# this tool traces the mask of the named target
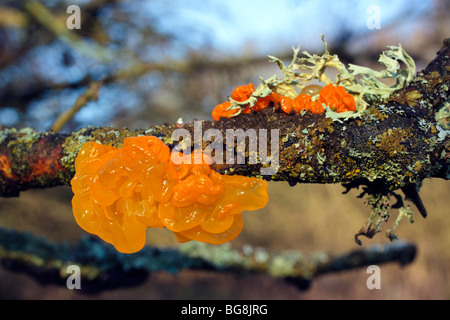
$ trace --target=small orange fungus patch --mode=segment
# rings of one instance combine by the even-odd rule
[[[335,87],[331,84],[326,85],[319,93],[319,102],[324,104],[334,111],[337,112],[356,111],[356,105],[353,96],[347,93],[344,87],[340,86]]]
[[[238,111],[239,110],[235,109],[226,110],[231,107],[231,103],[227,101],[228,102],[225,102],[216,106],[212,113],[212,116],[215,121],[217,121],[222,117],[228,117],[228,118],[236,114]]]
[[[242,102],[248,99],[254,91],[255,89],[254,85],[251,83],[247,84],[249,85],[240,86],[234,89],[232,93],[232,98],[237,101]]]
[[[75,219],[82,228],[91,233],[114,245],[117,250],[124,253],[138,252],[145,245],[145,232],[148,227],[157,228],[165,227],[173,231],[179,243],[194,240],[215,244],[221,244],[233,239],[241,232],[243,225],[241,214],[244,210],[258,210],[268,203],[267,182],[260,179],[241,176],[224,176],[208,167],[211,159],[200,151],[195,151],[190,155],[177,154],[183,161],[178,165],[171,160],[170,150],[158,137],[148,136],[125,138],[122,149],[91,142],[86,143],[79,152],[75,162],[76,173],[71,182],[74,195],[72,202]]]
[[[10,167],[9,161],[7,157],[5,155],[1,155],[0,158],[0,171],[3,172],[3,175],[8,178],[13,178],[14,176]]]
[[[356,105],[353,96],[346,92],[345,88],[341,86],[336,86],[330,84],[324,87],[313,85],[307,86],[298,96],[293,99],[274,92],[267,96],[258,99],[251,109],[248,105],[242,111],[242,113],[250,113],[251,110],[256,111],[260,111],[272,104],[274,106],[279,105],[282,110],[288,114],[299,114],[302,110],[309,111],[314,114],[319,114],[325,111],[323,104],[327,106],[332,110],[336,112],[355,111]],[[238,114],[238,109],[227,109],[231,107],[231,103],[227,101],[216,106],[212,112],[212,118],[216,121],[223,117],[229,118]],[[250,83],[248,85],[240,86],[234,89],[231,96],[235,101],[242,102],[250,98],[255,89],[254,84]],[[318,96],[317,100],[313,101],[311,100]]]

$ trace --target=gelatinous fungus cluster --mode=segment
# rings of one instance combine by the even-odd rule
[[[74,215],[78,224],[88,232],[98,235],[104,240],[113,244],[118,251],[126,253],[138,252],[144,245],[146,229],[165,227],[173,231],[179,243],[194,240],[215,244],[220,244],[232,240],[241,232],[243,225],[241,214],[244,210],[258,210],[268,203],[267,183],[263,180],[241,176],[223,176],[209,168],[210,159],[200,151],[195,151],[190,155],[177,154],[180,163],[172,161],[170,149],[159,138],[152,136],[127,137],[122,148],[117,148],[92,142],[86,143],[79,152],[75,164],[76,173],[71,182],[74,195],[72,202]]]
[[[286,114],[299,114],[302,110],[309,111],[313,114],[319,114],[325,111],[324,105],[329,107],[332,111],[337,112],[356,111],[356,106],[355,101],[352,95],[347,92],[343,86],[335,86],[331,83],[326,86],[322,87],[315,85],[306,86],[293,100],[290,96],[285,96],[273,91],[268,95],[257,99],[253,106],[248,105],[243,108],[233,108],[230,101],[219,104],[212,110],[212,118],[216,121],[223,117],[229,118],[237,115],[240,113],[249,113],[252,111],[260,111],[270,106],[275,106],[279,105]],[[240,102],[244,102],[249,99],[255,90],[254,84],[250,83],[247,85],[239,86],[233,90],[231,97],[234,101]]]

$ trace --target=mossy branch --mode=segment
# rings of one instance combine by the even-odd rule
[[[70,134],[50,132],[36,132],[28,128],[17,130],[13,128],[0,131],[0,196],[18,196],[21,191],[33,188],[44,188],[59,185],[68,185],[74,174],[74,160],[82,145],[89,140],[120,147],[125,137],[145,134],[159,137],[172,148],[179,143],[171,138],[175,129],[186,129],[194,138],[194,129],[200,129],[202,134],[209,129],[218,129],[224,138],[228,129],[254,130],[258,133],[261,128],[267,130],[267,150],[271,148],[271,129],[278,130],[279,146],[278,150],[279,166],[274,174],[262,176],[266,180],[287,181],[291,183],[343,183],[356,185],[365,184],[383,185],[386,190],[393,191],[411,184],[419,185],[424,178],[449,178],[450,147],[447,116],[439,118],[437,114],[448,107],[450,41],[446,40],[437,56],[413,81],[406,89],[397,92],[381,104],[370,106],[356,117],[346,119],[334,118],[328,114],[287,115],[276,108],[267,108],[262,111],[250,114],[242,114],[236,118],[222,119],[218,122],[204,121],[161,125],[139,130],[117,129],[105,127],[95,128],[84,128]],[[246,143],[245,164],[229,163],[211,165],[214,169],[223,174],[236,174],[261,177],[261,170],[265,166],[259,160],[253,164],[248,163],[249,157],[254,156]],[[202,140],[202,149],[210,143]],[[188,147],[194,145],[195,139],[191,139]],[[224,140],[223,151],[227,148]]]
[[[415,245],[405,242],[398,242],[394,244],[377,245],[338,254],[318,253],[308,256],[297,250],[277,252],[258,247],[246,246],[240,249],[234,249],[228,244],[217,246],[194,242],[183,244],[177,248],[147,247],[137,253],[130,255],[119,253],[110,246],[95,238],[85,237],[75,244],[56,244],[29,234],[0,228],[0,258],[6,268],[24,272],[42,283],[51,283],[65,286],[68,276],[67,269],[68,265],[77,265],[81,271],[81,290],[85,293],[93,293],[112,288],[137,285],[146,280],[149,274],[160,271],[175,273],[185,270],[210,270],[235,274],[266,274],[275,278],[285,280],[305,290],[315,278],[323,274],[348,270],[376,264],[395,262],[405,265],[413,262],[416,252]]]
[[[410,183],[419,184],[425,178],[449,178],[449,149],[448,130],[444,130],[437,122],[436,114],[448,104],[449,72],[449,41],[446,41],[438,55],[424,71],[420,72],[412,83],[404,90],[396,93],[381,105],[373,105],[356,118],[343,120],[321,115],[306,114],[302,116],[287,115],[275,108],[267,108],[262,111],[216,122],[204,121],[170,125],[166,124],[139,130],[117,129],[105,127],[97,128],[84,128],[70,134],[63,134],[52,132],[36,132],[28,128],[20,130],[6,129],[0,131],[0,196],[16,196],[23,190],[61,185],[68,185],[74,174],[74,161],[81,146],[88,141],[97,141],[103,144],[120,146],[124,138],[143,134],[159,136],[169,147],[174,147],[178,142],[171,140],[174,129],[186,129],[193,137],[195,126],[200,127],[202,134],[209,129],[217,129],[225,138],[227,129],[254,129],[279,130],[279,167],[276,173],[262,178],[269,180],[282,180],[294,183],[330,183],[381,182],[390,190],[398,189]],[[244,164],[228,163],[212,165],[218,172],[226,174],[239,174],[249,176],[260,176],[261,162],[251,164],[247,160]],[[271,137],[268,133],[268,150],[270,150]],[[247,144],[246,159],[250,156]],[[203,142],[203,149],[209,143]]]

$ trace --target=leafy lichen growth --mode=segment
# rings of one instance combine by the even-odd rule
[[[362,197],[367,193],[366,204],[371,205],[371,211],[366,222],[360,230],[355,235],[355,242],[361,246],[360,236],[364,236],[369,238],[373,237],[382,230],[382,224],[387,223],[391,215],[390,209],[398,209],[398,215],[392,227],[386,230],[386,236],[392,241],[398,239],[395,232],[401,220],[407,218],[410,223],[414,223],[413,212],[409,206],[405,206],[403,199],[403,197],[396,193],[392,192],[375,192],[369,188],[364,188],[364,192],[358,197]],[[398,201],[394,204],[391,204],[390,198],[392,195]]]
[[[414,61],[401,46],[388,46],[388,50],[385,51],[380,55],[379,62],[385,66],[385,70],[380,71],[376,71],[370,68],[351,64],[347,67],[341,62],[336,54],[330,54],[323,36],[321,36],[325,46],[325,51],[322,55],[312,54],[305,51],[303,53],[304,57],[297,58],[301,47],[294,48],[294,56],[292,62],[287,66],[278,58],[269,55],[271,61],[276,62],[281,70],[284,79],[279,79],[276,75],[265,81],[263,81],[260,87],[267,87],[280,93],[294,98],[297,94],[296,88],[301,90],[313,80],[318,80],[326,85],[332,83],[342,86],[350,93],[354,95],[355,100],[357,104],[357,111],[364,110],[369,103],[378,102],[382,101],[390,96],[396,91],[403,89],[411,83],[416,72]],[[331,80],[326,73],[326,69],[330,67],[336,69],[337,73],[335,79]],[[389,86],[379,80],[381,78],[391,78],[396,81],[395,85]],[[405,63],[406,69],[401,69],[400,62]],[[306,69],[310,72],[301,72]]]
[[[246,101],[237,101],[229,97],[231,105],[228,109],[238,110],[232,116],[238,116],[246,106],[252,108],[260,98],[268,96],[273,92],[286,96],[292,99],[298,96],[298,92],[314,81],[318,81],[327,85],[331,83],[344,87],[354,98],[357,106],[356,113],[360,113],[366,109],[369,104],[379,103],[391,96],[394,92],[403,89],[411,83],[416,71],[414,61],[401,46],[390,46],[380,55],[379,62],[385,66],[385,70],[377,71],[370,68],[351,64],[346,67],[336,54],[329,54],[327,43],[322,35],[321,37],[325,47],[325,51],[322,55],[311,54],[306,51],[302,52],[303,56],[299,58],[300,47],[293,48],[294,54],[291,62],[287,67],[280,58],[269,56],[271,62],[276,62],[282,74],[282,78],[275,75],[266,80],[261,77],[261,83]],[[324,105],[326,116],[340,122],[357,117],[354,112],[337,113]],[[334,80],[330,79],[326,72],[327,68],[333,68],[338,70]],[[391,78],[395,80],[395,84],[390,86],[381,81],[382,78]],[[413,100],[420,98],[420,94],[416,91],[410,93],[408,99]],[[406,68],[402,70],[400,63],[404,64]]]

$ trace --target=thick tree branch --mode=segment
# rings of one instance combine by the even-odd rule
[[[346,183],[353,187],[362,184],[380,186],[389,192],[413,184],[419,184],[425,178],[449,178],[450,147],[448,132],[437,123],[436,113],[449,103],[448,90],[450,86],[450,41],[446,40],[437,56],[415,79],[406,89],[396,93],[382,104],[370,106],[360,117],[335,121],[323,114],[287,115],[276,108],[267,108],[262,111],[215,122],[203,121],[171,125],[167,124],[139,130],[104,128],[84,128],[71,134],[60,134],[52,132],[35,132],[31,129],[7,129],[0,131],[0,196],[16,196],[23,190],[69,184],[74,174],[74,160],[82,145],[88,141],[95,141],[114,146],[121,146],[124,138],[143,134],[158,136],[172,148],[179,143],[171,139],[175,129],[186,129],[192,137],[190,144],[185,143],[185,147],[195,144],[195,129],[201,129],[202,134],[209,129],[218,129],[224,138],[223,151],[227,150],[225,143],[227,129],[242,129],[246,132],[253,128],[257,134],[261,128],[267,130],[267,147],[269,151],[274,142],[271,130],[279,130],[279,148],[272,156],[279,156],[279,166],[274,174],[261,176],[268,180],[283,180],[292,183]],[[254,155],[246,142],[246,160],[244,164],[228,163],[211,165],[219,173],[260,176],[263,165],[259,160],[253,164],[248,160]],[[202,140],[202,149],[210,143]],[[258,135],[258,146],[262,144],[261,135]]]

